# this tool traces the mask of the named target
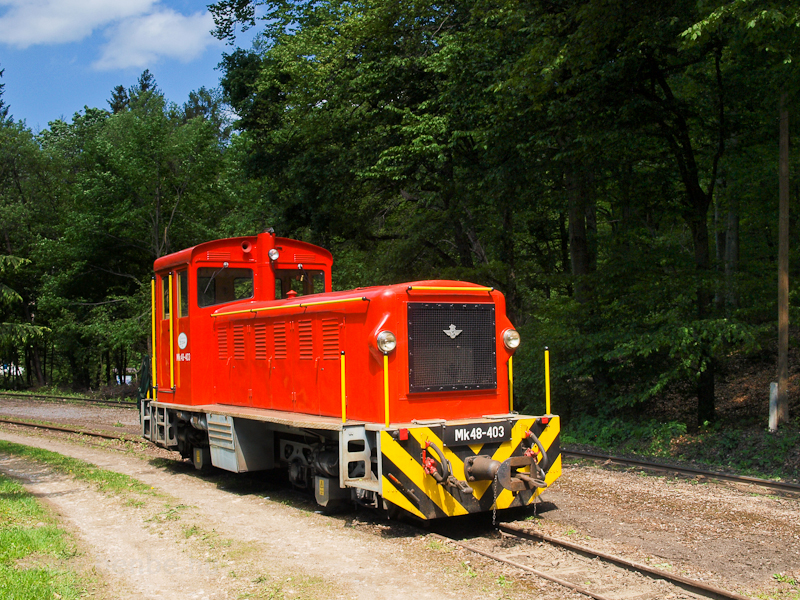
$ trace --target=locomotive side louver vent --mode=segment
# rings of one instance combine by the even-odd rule
[[[254,326],[255,340],[255,360],[267,360],[267,335],[266,331],[267,329],[266,324],[262,323]]]
[[[339,344],[339,324],[337,319],[322,319],[322,326],[323,350],[323,359],[338,359],[340,355]]]
[[[300,263],[307,262],[311,262],[315,261],[316,257],[314,254],[309,254],[295,253],[293,256],[294,262],[298,262]]]
[[[245,359],[245,346],[244,325],[234,325],[233,330],[234,359]]]
[[[207,260],[211,261],[215,261],[228,260],[231,258],[230,252],[214,251],[208,251],[207,254]]]
[[[313,357],[313,349],[312,320],[302,320],[298,322],[299,346],[299,356],[301,360],[311,360]]]
[[[228,356],[228,343],[227,328],[223,326],[220,326],[217,331],[218,345],[218,358],[221,360],[227,360]]]
[[[409,384],[411,392],[496,389],[495,304],[408,303]]]
[[[273,327],[273,335],[275,347],[275,359],[286,359],[287,354],[286,333],[286,322],[276,322]]]

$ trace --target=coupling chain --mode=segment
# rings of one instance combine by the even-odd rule
[[[493,507],[492,521],[492,525],[496,528],[497,521],[496,517],[497,511],[497,490],[498,478],[496,472],[493,481],[493,494],[494,498]]]

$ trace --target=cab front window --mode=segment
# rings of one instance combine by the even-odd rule
[[[253,282],[253,270],[246,268],[230,268],[226,266],[219,267],[202,267],[197,269],[197,299],[199,308],[252,298],[254,293]]]
[[[316,294],[325,292],[325,276],[323,271],[319,270],[309,270],[275,269],[275,281],[276,285],[275,294],[276,299],[288,298],[288,293],[291,289],[298,295],[305,295]]]

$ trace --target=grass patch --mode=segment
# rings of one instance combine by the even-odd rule
[[[0,597],[17,600],[38,600],[45,598],[77,599],[86,593],[86,584],[78,573],[64,564],[76,555],[76,551],[67,533],[58,528],[53,518],[22,486],[4,476],[0,476]]]
[[[330,583],[319,577],[312,576],[274,577],[260,576],[251,581],[256,585],[256,590],[239,595],[238,598],[243,599],[294,600],[315,600],[321,597],[331,597],[335,590],[331,588]]]
[[[614,454],[632,454],[698,463],[742,474],[768,478],[797,479],[800,474],[800,422],[773,433],[760,429],[735,428],[729,425],[707,425],[696,432],[688,433],[685,424],[673,421],[664,423],[656,421],[634,422],[619,418],[606,418],[585,416],[571,421],[562,431],[562,443],[586,445]]]
[[[45,464],[56,472],[68,475],[95,485],[101,491],[119,494],[124,496],[132,493],[156,495],[151,487],[129,476],[100,468],[87,462],[46,450],[0,440],[0,453],[11,455]]]

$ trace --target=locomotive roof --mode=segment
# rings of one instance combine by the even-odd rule
[[[246,236],[208,241],[158,258],[154,263],[154,271],[160,271],[177,266],[189,264],[194,255],[205,252],[211,248],[219,249],[219,248],[240,246],[245,240],[257,245],[260,239],[269,239],[270,234],[262,234],[258,236]],[[293,249],[316,255],[321,258],[323,263],[332,263],[333,257],[329,251],[321,247],[305,242],[288,238],[275,237],[268,243],[268,247],[284,247],[284,249]],[[306,258],[304,262],[312,262]]]

